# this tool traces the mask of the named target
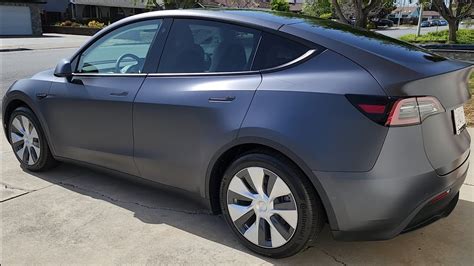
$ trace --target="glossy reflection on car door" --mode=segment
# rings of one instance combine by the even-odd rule
[[[133,116],[134,128],[135,160],[141,174],[144,178],[195,192],[199,191],[200,181],[199,177],[204,177],[210,159],[218,149],[235,138],[253,97],[254,93],[261,81],[261,74],[248,74],[250,75],[177,77],[151,76],[147,77],[135,100]]]

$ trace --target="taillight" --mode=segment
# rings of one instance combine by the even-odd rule
[[[427,117],[439,113],[444,112],[445,110],[439,101],[434,97],[429,96],[421,97],[399,98],[372,96],[358,95],[345,95],[351,103],[365,115],[376,123],[387,126],[406,126],[419,124]]]

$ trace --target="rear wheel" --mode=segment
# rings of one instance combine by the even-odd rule
[[[36,117],[31,110],[25,107],[19,107],[12,112],[9,124],[9,132],[10,142],[15,155],[23,167],[31,171],[39,171],[46,170],[56,165],[56,162],[51,153],[42,129]]]
[[[290,256],[295,254],[306,247],[322,228],[324,223],[324,212],[319,199],[312,185],[306,178],[302,172],[290,162],[282,157],[259,153],[252,153],[244,156],[235,161],[227,170],[221,184],[220,201],[223,215],[233,231],[245,246],[257,253],[267,256],[278,258]]]

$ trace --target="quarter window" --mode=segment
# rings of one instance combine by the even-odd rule
[[[130,73],[142,73],[146,57],[156,34],[161,26],[163,20],[149,20],[131,24],[126,26],[121,27],[105,35],[85,50],[80,57],[77,72],[82,73],[115,73],[119,74]]]
[[[224,23],[200,20],[182,19],[178,19],[174,21],[159,66],[158,72],[163,73],[201,73],[224,72],[234,72],[250,70],[254,55],[260,36],[260,32],[258,31],[234,25]]]
[[[274,34],[264,33],[261,40],[252,70],[259,70],[272,68],[280,66],[292,61],[296,59],[301,56],[309,50],[307,47],[299,43],[286,38],[275,35]]]

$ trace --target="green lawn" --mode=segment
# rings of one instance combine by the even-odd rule
[[[401,36],[400,39],[407,42],[414,43],[446,43],[448,38],[448,30],[444,30],[442,31],[434,32],[430,32],[417,37],[416,34],[409,34]],[[459,29],[457,33],[457,44],[474,44],[474,29]]]

